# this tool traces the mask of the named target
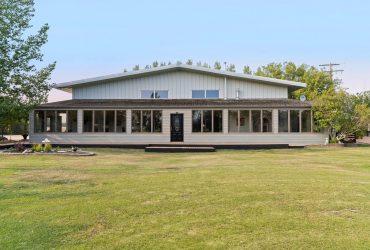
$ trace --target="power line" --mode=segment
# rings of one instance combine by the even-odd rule
[[[337,63],[330,63],[328,64],[322,64],[318,66],[325,67],[329,67],[329,70],[324,70],[324,72],[328,72],[332,81],[333,81],[333,73],[341,72],[345,71],[341,69],[337,70],[333,69],[333,67],[341,65]]]

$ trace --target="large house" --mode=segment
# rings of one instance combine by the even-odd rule
[[[58,84],[55,88],[72,93],[72,100],[43,104],[39,106],[30,113],[30,142],[37,143],[47,138],[54,144],[89,144],[122,145],[177,144],[196,145],[241,145],[264,144],[296,144],[303,145],[324,143],[326,135],[313,132],[311,102],[289,99],[288,94],[293,91],[305,87],[304,83],[269,78],[186,65],[171,65],[161,67],[98,77]]]

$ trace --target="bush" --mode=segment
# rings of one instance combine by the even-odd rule
[[[42,150],[42,145],[40,144],[35,144],[32,146],[32,150],[35,152],[41,152]]]
[[[52,145],[50,144],[45,144],[44,148],[44,152],[51,152],[52,150]]]
[[[329,143],[332,144],[337,144],[338,142],[339,141],[335,138],[331,138],[333,139],[330,139]]]
[[[15,144],[14,147],[15,151],[19,152],[23,152],[25,149],[25,147],[23,143],[19,142]]]

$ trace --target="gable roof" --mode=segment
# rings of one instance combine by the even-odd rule
[[[181,71],[199,73],[231,78],[246,80],[276,85],[284,86],[288,87],[289,91],[293,91],[302,88],[306,87],[306,83],[278,79],[266,77],[256,76],[252,75],[226,71],[222,70],[218,70],[197,66],[188,65],[182,64],[173,64],[175,65],[170,65],[147,69],[140,70],[107,75],[103,76],[90,78],[68,82],[61,83],[54,85],[55,88],[69,92],[71,92],[71,88],[83,85],[98,83],[102,83],[113,80],[121,80],[141,77],[168,72]]]

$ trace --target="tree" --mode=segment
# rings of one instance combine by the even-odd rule
[[[152,64],[153,69],[154,68],[158,67],[159,64],[158,61],[154,61]]]
[[[250,74],[251,76],[252,72],[252,71],[249,66],[244,66],[243,71],[244,74]]]
[[[47,32],[49,28],[48,24],[43,25],[35,35],[28,35],[29,30],[32,26],[30,22],[35,12],[33,0],[18,1],[6,0],[2,0],[0,10],[0,111],[0,123],[2,128],[10,126],[12,122],[23,120],[28,120],[28,114],[31,109],[38,105],[47,101],[48,94],[52,86],[49,84],[51,72],[54,70],[56,62],[49,64],[43,68],[39,69],[33,63],[40,62],[44,59],[40,49],[47,41]]]
[[[283,63],[271,63],[265,66],[258,67],[254,75],[268,77],[279,79],[302,82],[306,83],[306,88],[298,90],[290,94],[292,98],[298,99],[300,95],[305,95],[308,100],[313,100],[317,97],[327,92],[333,92],[338,86],[337,82],[332,81],[330,77],[327,73],[322,70],[320,70],[315,67],[304,64],[297,66],[292,62],[287,62]]]
[[[226,70],[231,72],[235,72],[236,70],[235,65],[234,64],[230,64],[228,65]]]
[[[139,65],[135,65],[132,70],[135,71],[140,70],[140,66]]]
[[[192,65],[193,64],[193,60],[192,59],[188,59],[186,62],[187,65]]]
[[[346,135],[351,134],[358,134],[367,129],[367,127],[370,122],[370,107],[363,103],[359,103],[357,95],[352,95],[341,89],[339,91],[327,92],[316,98],[313,102],[314,117],[320,127],[324,128],[335,129],[335,131]],[[335,135],[331,135],[332,138]]]
[[[223,69],[222,68],[221,63],[217,61],[214,63],[214,69],[219,70]]]
[[[211,68],[209,64],[207,63],[203,63],[202,67],[207,68]]]

